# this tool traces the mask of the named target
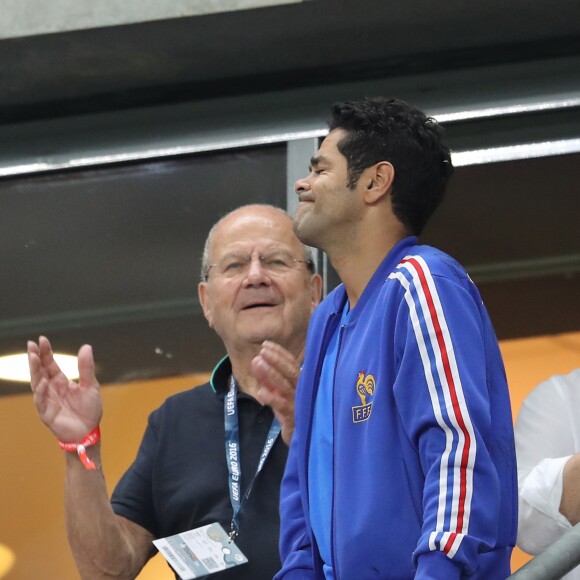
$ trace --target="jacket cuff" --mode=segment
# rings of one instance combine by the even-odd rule
[[[286,571],[282,570],[275,575],[274,580],[315,580],[315,575],[312,570],[300,569],[294,569]]]
[[[435,551],[422,554],[417,561],[417,571],[415,576],[415,580],[440,580],[444,578],[447,580],[460,580],[462,572],[462,567],[453,562],[450,558],[440,551]]]

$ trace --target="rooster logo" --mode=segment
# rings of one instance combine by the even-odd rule
[[[357,392],[361,400],[361,403],[363,406],[367,404],[366,397],[374,395],[375,387],[375,380],[373,376],[369,374],[365,377],[364,372],[359,372],[356,386]]]
[[[376,382],[374,377],[371,373],[366,376],[364,372],[359,372],[356,384],[356,391],[361,401],[361,406],[352,406],[353,420],[354,423],[358,423],[369,419],[371,414],[373,404],[371,399],[375,392]]]

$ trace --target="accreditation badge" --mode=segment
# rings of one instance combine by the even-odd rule
[[[221,525],[217,522],[202,527],[171,536],[155,540],[152,542],[182,580],[188,580],[203,577],[236,566],[247,563],[247,558],[230,538]]]

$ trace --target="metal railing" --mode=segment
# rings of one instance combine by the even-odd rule
[[[553,544],[543,552],[537,555],[518,570],[509,576],[509,580],[557,580],[572,570],[580,564],[580,523],[565,533]]]

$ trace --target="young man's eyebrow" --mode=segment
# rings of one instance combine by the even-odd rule
[[[324,156],[318,156],[316,157],[312,157],[310,161],[309,169],[316,167],[327,160],[325,158]]]

